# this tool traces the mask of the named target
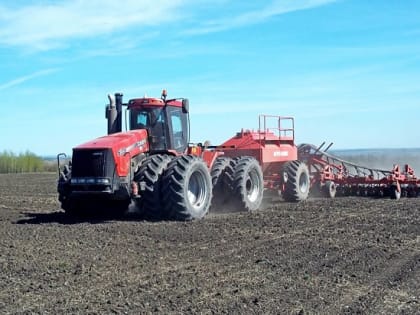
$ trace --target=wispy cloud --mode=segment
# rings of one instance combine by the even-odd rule
[[[45,76],[52,73],[56,72],[60,69],[54,68],[50,68],[52,69],[46,69],[42,70],[32,73],[31,74],[16,78],[0,85],[0,90],[4,90],[11,87],[18,85],[30,80],[34,79],[38,77]]]
[[[43,51],[67,46],[70,39],[96,38],[114,33],[128,30],[135,31],[136,36],[145,36],[150,33],[156,34],[156,28],[169,22],[182,21],[181,25],[193,24],[193,28],[182,33],[188,35],[196,35],[226,30],[259,23],[272,17],[290,12],[318,7],[341,0],[271,0],[254,3],[243,3],[239,5],[232,0],[216,0],[209,4],[202,0],[127,0],[123,2],[116,0],[66,0],[58,2],[44,2],[23,6],[0,4],[0,46],[11,46],[24,47],[33,51]],[[222,12],[238,12],[232,15],[226,16]],[[217,19],[207,18],[207,16],[222,16]],[[194,23],[194,19],[201,22]],[[208,15],[207,11],[214,13]]]
[[[178,8],[186,1],[182,0],[127,0],[123,2],[116,0],[68,0],[52,4],[38,4],[17,8],[13,8],[0,5],[0,45],[30,47],[36,50],[46,50],[65,45],[66,40],[74,38],[86,38],[123,30],[128,27],[139,26],[150,26],[171,21],[180,17]]]
[[[235,16],[228,16],[217,20],[205,21],[193,29],[185,31],[184,34],[191,35],[196,35],[208,33],[218,32],[234,28],[260,23],[272,17],[296,11],[309,9],[325,5],[338,1],[340,0],[274,0],[269,4],[260,9],[251,10],[246,12],[243,12]]]

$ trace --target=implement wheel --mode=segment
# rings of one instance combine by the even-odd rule
[[[390,186],[389,189],[391,199],[398,200],[401,198],[401,190],[398,189],[398,185],[394,184]]]
[[[157,220],[163,218],[163,213],[161,201],[161,187],[162,175],[171,159],[168,155],[162,155],[158,154],[147,157],[141,165],[139,171],[134,180],[139,183],[144,183],[145,190],[142,193],[142,197],[140,202],[138,205],[142,213],[149,219],[155,219]]]
[[[337,188],[336,184],[332,181],[326,181],[324,186],[323,189],[324,196],[328,198],[335,198],[337,190]]]
[[[307,165],[303,162],[298,160],[294,161],[291,161],[285,164],[283,170],[285,180],[286,179],[284,192],[283,197],[286,201],[293,202],[297,202],[305,200],[308,198],[310,185],[309,175],[309,171]]]
[[[211,204],[212,190],[212,186],[210,174],[207,166],[202,159],[192,155],[178,156],[170,162],[163,176],[163,185],[162,190],[163,204],[166,215],[170,218],[177,220],[190,220],[203,218],[207,213]]]
[[[261,205],[263,197],[263,192],[264,186],[262,170],[257,160],[252,157],[243,157],[238,160],[234,170],[233,181],[231,185],[233,192],[232,200],[236,209],[248,211],[256,211]]]

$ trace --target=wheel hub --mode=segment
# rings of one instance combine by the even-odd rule
[[[203,204],[203,203],[206,199],[207,192],[206,189],[206,184],[204,176],[200,172],[196,172],[191,175],[190,180],[188,186],[188,190],[187,194],[188,198],[188,202],[192,205],[193,208],[198,210]]]

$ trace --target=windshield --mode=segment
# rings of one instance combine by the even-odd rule
[[[159,123],[164,123],[164,117],[162,108],[157,108],[149,107],[151,108],[131,109],[130,128],[130,130],[139,129],[151,128],[155,127]]]

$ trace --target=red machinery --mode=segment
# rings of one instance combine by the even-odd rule
[[[364,195],[389,195],[397,200],[403,194],[410,196],[418,196],[420,183],[409,166],[402,173],[397,166],[390,172],[367,168],[343,161],[311,145],[296,146],[294,136],[294,120],[290,117],[260,115],[258,130],[242,130],[218,147],[189,143],[189,103],[187,99],[167,99],[165,90],[161,98],[137,98],[123,105],[122,94],[115,94],[115,98],[109,95],[110,103],[106,108],[106,117],[108,121],[108,135],[92,140],[74,148],[72,158],[68,165],[60,168],[60,158],[63,154],[58,155],[59,174],[58,187],[59,199],[63,208],[67,213],[81,215],[96,209],[100,211],[108,210],[124,212],[133,201],[139,210],[148,218],[171,218],[181,220],[199,219],[206,215],[211,205],[215,207],[228,205],[240,209],[250,211],[257,210],[261,204],[264,190],[280,193],[286,201],[306,201],[310,191],[321,191],[329,197],[334,197],[337,191],[345,195],[355,194]],[[129,131],[122,131],[122,107],[127,107]]]
[[[310,144],[303,144],[299,146],[299,159],[305,162],[310,167],[311,181],[311,187],[316,192],[320,192],[325,196],[333,198],[337,193],[344,196],[356,195],[357,196],[374,196],[378,197],[389,196],[393,199],[398,199],[402,196],[411,197],[417,197],[420,191],[420,180],[415,175],[414,171],[409,165],[405,165],[403,172],[398,165],[394,165],[393,169],[389,171],[380,169],[370,168],[345,161],[326,152],[332,144],[329,145],[326,150],[320,151],[325,143],[319,147],[316,147]]]

